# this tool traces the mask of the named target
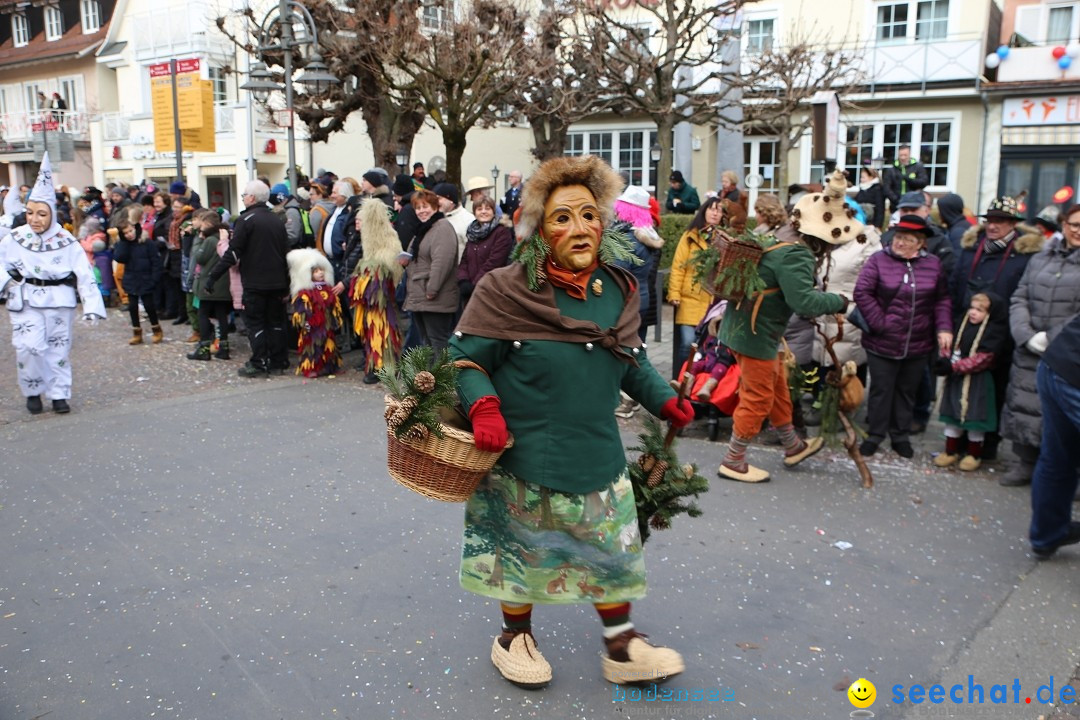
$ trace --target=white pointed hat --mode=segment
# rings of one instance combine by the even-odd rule
[[[50,207],[52,216],[50,227],[41,235],[47,239],[59,231],[56,208],[56,194],[50,160],[47,152],[45,152],[41,162],[37,179],[27,199],[27,203],[34,202],[46,203]]]

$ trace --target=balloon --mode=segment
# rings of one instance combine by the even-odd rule
[[[998,67],[1001,63],[1001,59],[996,53],[992,53],[986,56],[985,62],[985,66],[989,69],[994,69]]]
[[[1062,70],[1066,70],[1070,67],[1073,59],[1067,56],[1063,56],[1059,58],[1057,64]]]
[[[1062,46],[1057,46],[1052,49],[1052,55],[1055,59],[1059,59],[1066,55],[1066,48]]]
[[[1006,60],[1010,52],[1010,48],[1006,45],[1002,45],[997,48],[996,53],[1001,60]]]
[[[1073,43],[1068,45],[1066,49],[1066,54],[1067,56],[1075,59],[1078,56],[1080,56],[1080,43]]]

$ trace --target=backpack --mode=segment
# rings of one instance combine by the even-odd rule
[[[298,247],[303,248],[315,248],[315,239],[310,220],[310,211],[302,208],[299,209],[300,214],[302,231],[300,242]]]

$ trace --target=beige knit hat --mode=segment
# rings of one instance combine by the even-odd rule
[[[815,237],[829,244],[840,245],[857,239],[861,242],[865,241],[864,226],[855,217],[855,211],[845,201],[847,182],[842,171],[838,170],[832,173],[822,193],[809,193],[800,199],[791,213],[791,225],[797,231],[803,234]]]

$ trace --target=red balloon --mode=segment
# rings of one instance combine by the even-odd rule
[[[1052,51],[1052,55],[1055,59],[1059,59],[1067,54],[1066,48],[1062,46],[1055,46]]]

